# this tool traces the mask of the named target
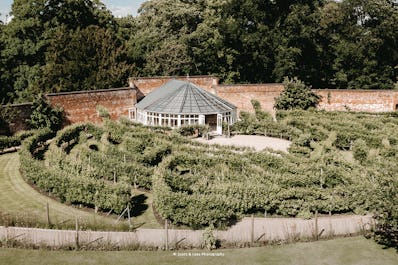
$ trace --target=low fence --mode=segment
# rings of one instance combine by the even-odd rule
[[[162,249],[168,249],[182,247],[201,247],[203,243],[203,230],[190,230],[168,229],[166,224],[164,229],[138,229],[132,232],[109,232],[69,230],[59,230],[13,227],[0,227],[0,239],[4,241],[16,241],[37,246],[60,247],[70,246],[81,247],[97,244],[112,246],[114,248],[118,247],[122,248],[131,246],[150,247]],[[280,241],[294,241],[302,239],[316,239],[326,237],[340,236],[357,234],[365,230],[370,229],[374,222],[371,216],[361,216],[353,215],[351,216],[339,216],[317,217],[309,220],[294,218],[262,218],[246,217],[240,222],[225,231],[221,231],[215,230],[213,233],[216,239],[220,240],[223,244],[231,245],[239,245],[255,243],[260,243]]]

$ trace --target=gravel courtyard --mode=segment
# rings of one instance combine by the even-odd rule
[[[256,151],[260,151],[266,148],[269,148],[280,151],[287,152],[291,142],[283,139],[268,137],[264,136],[246,135],[236,135],[230,138],[220,137],[215,137],[209,140],[202,138],[198,138],[194,140],[206,144],[231,145],[241,147],[253,147]]]

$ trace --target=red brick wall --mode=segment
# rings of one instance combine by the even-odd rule
[[[129,88],[123,88],[119,89],[98,90],[51,94],[47,95],[48,98],[52,105],[56,106],[60,106],[63,108],[66,115],[66,124],[89,121],[92,122],[97,123],[101,122],[101,118],[97,115],[96,107],[100,105],[106,108],[109,112],[111,119],[116,119],[123,115],[128,117],[128,109],[133,107],[136,102],[136,90]]]
[[[269,112],[273,112],[274,98],[278,96],[282,92],[283,88],[282,84],[275,83],[275,84],[241,85],[221,85],[216,87],[216,94],[220,97],[235,105],[238,109],[238,111],[245,111],[252,112],[254,111],[251,102],[252,98],[260,102],[262,109]]]
[[[390,90],[337,90],[327,89],[323,90],[312,90],[323,97],[318,108],[330,111],[343,111],[348,110],[370,112],[387,112],[397,110],[398,98],[398,91]],[[263,110],[270,112],[274,111],[273,107],[275,102],[275,98],[278,97],[283,90],[283,84],[273,84],[245,85],[220,85],[215,88],[217,95],[238,107],[238,111],[247,111],[252,112],[254,111],[251,104],[251,100],[255,99],[260,102]]]
[[[213,86],[218,86],[218,78],[211,76],[190,76],[186,77],[180,76],[166,76],[164,77],[135,77],[129,78],[130,87],[137,89],[137,98],[139,99],[143,97],[149,93],[153,90],[158,88],[170,80],[175,79],[184,81],[188,80],[202,88],[213,92],[212,90]]]
[[[339,111],[350,110],[354,111],[375,112],[385,112],[392,111],[396,110],[396,106],[398,103],[398,91],[390,90],[313,90],[318,94],[322,96],[322,100],[319,105],[319,109],[324,109],[330,111],[338,110]]]
[[[252,98],[258,100],[265,111],[274,112],[273,108],[275,99],[283,90],[283,85],[279,83],[267,84],[253,84],[231,85],[219,85],[217,77],[209,76],[193,76],[189,77],[138,77],[129,79],[130,86],[137,88],[137,98],[141,98],[162,85],[171,79],[186,80],[188,79],[193,83],[217,95],[235,105],[239,111],[247,111],[254,112],[251,103]],[[398,102],[398,91],[388,90],[313,90],[322,96],[322,100],[319,106],[320,109],[331,110],[344,110],[376,112],[394,111]]]

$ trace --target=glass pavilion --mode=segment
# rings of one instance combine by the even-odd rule
[[[192,125],[196,124],[203,125],[208,124],[211,131],[215,131],[219,134],[222,134],[222,123],[224,122],[231,125],[237,121],[237,110],[236,106],[188,81],[171,80],[149,94],[138,103],[130,111],[130,118],[145,125],[156,126],[166,126],[176,128],[186,125]]]

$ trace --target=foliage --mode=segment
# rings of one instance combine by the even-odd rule
[[[383,179],[394,174],[397,169],[392,157],[391,144],[397,140],[386,141],[382,139],[396,130],[397,120],[389,114],[342,113],[317,111],[296,111],[278,112],[276,124],[285,126],[286,130],[297,133],[290,135],[294,140],[290,149],[292,154],[259,153],[241,152],[215,147],[209,150],[200,147],[190,148],[179,148],[179,153],[173,153],[164,160],[155,172],[152,188],[154,193],[154,203],[157,210],[161,215],[177,224],[184,224],[194,227],[206,226],[212,223],[222,227],[248,213],[267,211],[270,214],[308,218],[316,211],[322,214],[331,213],[362,213],[376,210],[377,197],[375,193],[375,186],[383,186]],[[369,155],[367,145],[381,150],[373,154],[375,159],[359,161],[344,157],[343,152],[347,152],[337,144],[339,134],[355,134],[360,140],[353,141],[353,147],[359,154]],[[248,130],[245,126],[251,127],[255,126],[267,128],[269,120],[259,120],[253,115],[245,114],[238,128],[243,131]],[[370,124],[373,129],[369,132]]]
[[[353,145],[353,154],[354,158],[362,163],[365,162],[368,156],[368,153],[369,151],[365,141],[361,139],[359,139],[355,141]]]
[[[104,32],[117,30],[116,22],[111,14],[100,1],[78,0],[53,0],[49,1],[23,0],[15,0],[12,5],[12,11],[13,19],[7,24],[3,26],[2,33],[0,37],[1,54],[0,67],[6,71],[1,70],[0,81],[2,89],[5,93],[0,93],[8,101],[31,101],[35,95],[42,93],[55,92],[60,84],[63,91],[75,90],[76,86],[66,87],[73,84],[73,81],[81,81],[76,79],[76,74],[85,80],[89,76],[87,72],[100,71],[97,75],[98,81],[109,82],[103,80],[108,77],[112,82],[114,77],[111,70],[124,68],[122,61],[114,61],[115,57],[106,56],[98,62],[100,56],[105,56],[106,41],[113,38]],[[92,59],[92,52],[86,49],[79,43],[78,47],[75,42],[79,39],[90,48],[101,47],[94,50],[98,53],[88,69],[84,63],[88,58]],[[118,46],[111,46],[110,54],[118,54]],[[88,34],[87,28],[92,26],[95,31]],[[105,62],[113,63],[116,65],[104,66]],[[65,75],[71,77],[69,80],[61,77]],[[107,69],[107,74],[102,73],[102,69]],[[98,45],[93,44],[94,40],[98,41]],[[56,81],[65,82],[64,84],[56,83]],[[112,39],[112,43],[118,43]],[[68,39],[69,34],[73,36]],[[100,36],[104,38],[103,43]],[[73,56],[77,54],[82,57]],[[116,66],[120,63],[121,67]],[[95,69],[97,65],[101,66]]]
[[[20,139],[16,138],[18,137],[9,136],[11,137],[4,136],[0,136],[0,151],[3,151],[4,149],[16,146],[19,146],[21,143]]]
[[[42,161],[37,160],[39,144],[53,136],[53,133],[47,129],[43,129],[38,132],[24,141],[22,147],[20,154],[21,158],[21,171],[28,180],[44,191],[58,197],[61,201],[76,204],[83,204],[87,206],[95,206],[103,210],[112,210],[117,213],[121,213],[130,201],[131,193],[130,186],[123,183],[109,183],[105,181],[87,178],[83,178],[77,175],[71,174],[58,168],[47,168]]]
[[[19,113],[19,111],[9,105],[4,105],[4,106],[0,104],[0,126],[1,130],[0,131],[0,135],[4,134],[5,135],[10,135],[10,129],[9,127],[12,122]]]
[[[21,142],[28,137],[32,136],[35,132],[36,131],[31,130],[29,131],[21,131],[16,134],[17,135],[6,137],[8,136],[0,136],[0,151],[4,150],[4,149],[21,145]]]
[[[77,0],[15,0],[12,7],[13,20],[6,24],[0,23],[0,94],[5,103],[32,100],[35,94],[52,92],[107,88],[124,85],[127,76],[182,75],[195,75],[214,74],[226,83],[252,83],[281,82],[285,76],[295,76],[316,88],[363,89],[392,89],[397,82],[397,67],[398,9],[396,3],[390,0],[300,1],[244,0],[229,1],[197,0],[192,1],[178,0],[154,0],[143,3],[136,17],[115,18],[101,1]]]
[[[398,250],[398,183],[397,179],[395,179],[390,181],[390,183],[384,183],[386,184],[379,193],[378,206],[375,216],[376,222],[375,233],[374,231],[376,241],[388,247],[392,247]]]
[[[272,115],[266,112],[261,109],[261,105],[259,101],[252,99],[251,102],[253,108],[255,112],[256,118],[257,120],[261,120],[265,121],[266,120],[271,121],[272,119]]]
[[[177,131],[180,135],[185,136],[195,136],[193,135],[200,136],[205,135],[209,130],[208,126],[206,125],[184,125],[177,129]]]
[[[32,112],[30,117],[27,121],[31,129],[35,129],[48,128],[55,132],[61,128],[63,121],[63,112],[62,108],[56,107],[52,107],[43,96],[39,95],[33,103],[32,108]]]
[[[273,120],[270,114],[262,110],[259,102],[255,100],[252,100],[252,104],[255,111],[255,115],[245,112],[240,112],[240,120],[236,123],[230,127],[233,134],[259,135],[263,135],[273,137],[277,137],[286,139],[290,140],[291,139],[296,138],[300,135],[300,131],[296,129],[292,126],[287,126],[283,123],[279,123]]]
[[[214,227],[213,225],[209,225],[211,226],[207,227],[203,233],[203,244],[206,249],[211,250],[216,248],[216,244],[217,242],[215,237],[213,233]]]
[[[254,152],[248,149],[222,146],[206,146],[183,137],[177,133],[139,125],[108,121],[101,127],[88,124],[76,124],[59,131],[46,153],[44,162],[33,158],[26,160],[32,155],[41,159],[43,148],[37,148],[45,138],[34,141],[21,150],[21,164],[29,179],[42,189],[53,194],[62,200],[107,210],[120,211],[129,201],[127,187],[136,186],[151,189],[154,197],[153,206],[162,218],[170,220],[175,224],[181,224],[196,228],[206,227],[212,224],[216,227],[227,227],[246,215],[265,211],[270,215],[310,218],[317,210],[321,214],[362,213],[381,213],[378,217],[383,226],[377,227],[379,242],[386,242],[388,233],[393,234],[395,218],[395,182],[397,169],[398,139],[395,133],[398,125],[395,113],[375,114],[294,110],[277,112],[277,121],[270,120],[267,115],[243,114],[237,130],[262,133],[273,126],[293,140],[289,153],[275,152],[269,149],[262,152]],[[343,144],[340,135],[352,136],[352,151]]]
[[[48,92],[55,92],[85,90],[100,89],[106,89],[112,87],[119,87],[125,84],[126,80],[133,72],[132,65],[127,64],[128,59],[124,45],[116,38],[115,33],[112,29],[105,29],[95,25],[91,25],[85,28],[71,31],[65,26],[57,28],[51,32],[51,40],[48,46],[45,59],[46,63],[42,68],[43,75],[39,83],[41,88]]]
[[[306,110],[312,107],[316,107],[319,102],[322,98],[320,96],[311,91],[311,88],[307,86],[301,81],[296,78],[291,79],[285,78],[283,83],[284,85],[284,89],[280,95],[275,100],[275,108],[279,110],[286,110],[301,109]]]
[[[110,117],[109,111],[104,107],[100,105],[97,105],[96,108],[98,114],[101,118],[105,119],[109,119]]]

